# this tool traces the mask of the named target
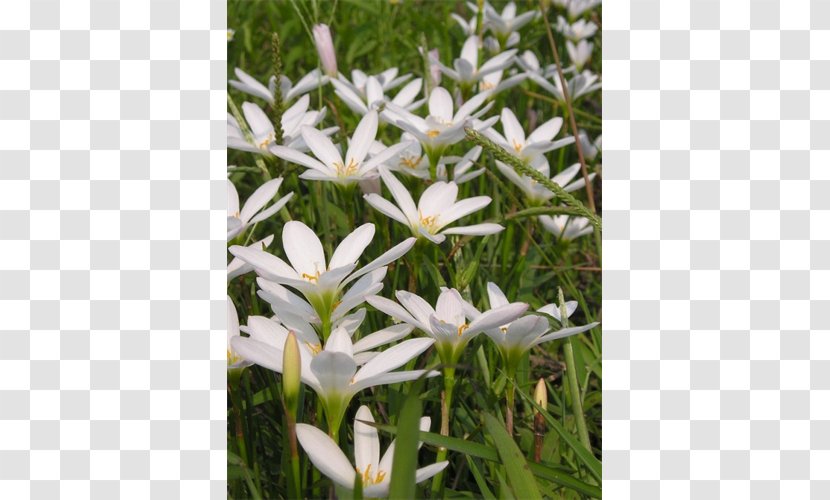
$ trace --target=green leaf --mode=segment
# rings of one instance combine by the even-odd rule
[[[417,467],[419,432],[419,425],[421,414],[421,401],[419,397],[423,388],[423,378],[414,383],[401,409],[397,427],[396,443],[394,451],[389,494],[389,498],[415,498],[416,484],[415,479]]]
[[[472,457],[468,455],[465,455],[468,465],[479,488],[483,498],[487,500],[495,500],[496,498],[489,488],[485,480],[478,469]]]
[[[504,424],[488,413],[483,413],[484,423],[488,432],[493,439],[506,472],[508,482],[516,496],[523,499],[538,499],[542,498],[532,473],[521,451],[506,430]]]

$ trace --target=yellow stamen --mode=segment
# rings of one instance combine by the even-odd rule
[[[364,472],[355,467],[356,472],[362,476],[362,482],[364,486],[367,485],[377,484],[383,481],[386,475],[385,471],[379,471],[373,476],[371,472],[372,465],[369,464]]]
[[[403,166],[407,167],[411,169],[416,169],[421,162],[422,156],[415,157],[411,157],[401,158],[400,163]]]
[[[506,334],[508,331],[508,327],[506,326],[502,326],[501,325],[500,330],[503,334]]]
[[[229,349],[227,349],[227,361],[228,365],[232,365],[237,363],[242,360],[241,356],[240,356]]]
[[[304,279],[308,281],[316,283],[318,280],[320,275],[320,271],[316,271],[314,275],[310,275],[306,273],[302,273],[301,276]]]
[[[457,334],[459,337],[462,336],[463,332],[467,330],[469,327],[469,325],[465,323],[461,325],[460,325],[457,330]]]
[[[339,177],[347,177],[355,174],[358,170],[358,164],[353,160],[355,159],[350,159],[349,164],[344,167],[343,163],[337,162],[334,165],[336,172]]]
[[[426,132],[426,134],[429,138],[433,138],[437,137],[440,133],[441,132],[435,129],[431,129]]]
[[[437,226],[438,220],[437,222],[438,215],[433,215],[424,217],[419,210],[419,216],[420,218],[419,222],[420,226],[424,227],[428,232],[433,233],[437,230]]]
[[[480,91],[484,91],[489,90],[495,87],[495,84],[486,81],[482,81],[479,86],[480,87]]]
[[[524,145],[521,143],[520,143],[515,139],[513,139],[513,145],[514,149],[517,153],[521,152],[522,149]]]
[[[322,346],[319,344],[314,344],[307,342],[306,341],[306,345],[312,353],[314,355],[315,355],[319,354],[322,350]]]
[[[275,135],[273,132],[269,133],[267,137],[257,144],[258,148],[262,150],[266,150],[271,142],[275,139]]]

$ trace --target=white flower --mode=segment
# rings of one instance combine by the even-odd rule
[[[345,316],[346,311],[359,305],[386,271],[378,271],[406,253],[415,244],[415,238],[410,238],[399,244],[361,268],[357,269],[357,262],[374,236],[375,228],[371,223],[362,225],[345,238],[327,261],[320,240],[309,227],[299,221],[289,221],[283,228],[282,238],[284,250],[291,265],[271,253],[256,249],[239,246],[229,247],[231,253],[252,266],[259,276],[271,282],[293,288],[302,294],[322,323],[329,323],[333,313]],[[378,272],[365,279],[359,280],[343,295],[346,285],[374,271]]]
[[[587,135],[584,131],[579,131],[578,137],[584,156],[587,160],[593,160],[601,150],[602,146],[602,135],[597,136],[593,143],[592,143]]]
[[[516,16],[516,3],[510,2],[504,8],[500,15],[489,3],[485,3],[484,12],[484,16],[485,22],[490,31],[503,40],[516,32],[525,25],[535,19],[539,13],[535,10],[531,10]]]
[[[279,84],[284,102],[289,102],[326,83],[329,81],[329,77],[321,74],[320,69],[315,69],[302,77],[296,84],[292,84],[291,80],[282,74]],[[270,77],[267,87],[239,68],[235,68],[235,74],[238,80],[230,80],[229,84],[233,87],[252,96],[264,99],[270,104],[274,104],[274,96],[277,84],[275,75]]]
[[[313,26],[312,32],[315,45],[317,49],[321,64],[326,74],[331,77],[337,76],[337,64],[335,51],[329,26],[324,24],[318,24]]]
[[[553,0],[555,4],[566,8],[568,12],[569,18],[574,19],[578,17],[588,10],[592,9],[601,4],[601,0]]]
[[[380,453],[380,444],[377,429],[363,422],[376,422],[367,406],[361,406],[355,415],[354,428],[354,466],[333,440],[323,432],[315,427],[307,424],[298,424],[296,428],[298,440],[312,462],[322,473],[336,484],[348,490],[354,490],[355,471],[361,475],[363,495],[368,498],[386,498],[389,492],[395,445],[394,439],[381,458]],[[446,460],[418,469],[415,474],[416,483],[420,483],[441,471],[449,464]],[[423,433],[429,431],[431,421],[429,417],[422,417],[418,425]]]
[[[464,138],[464,126],[470,121],[486,112],[491,107],[492,103],[477,111],[491,94],[489,91],[478,94],[467,101],[453,114],[454,107],[452,98],[447,90],[441,87],[435,87],[430,94],[428,106],[429,114],[426,118],[422,118],[389,102],[387,109],[396,115],[394,122],[398,127],[411,134],[420,142],[422,147],[430,158],[435,158],[436,165],[442,153],[447,147],[460,141]],[[492,125],[498,118],[494,117],[478,125],[477,129],[482,130]]]
[[[419,370],[392,372],[428,349],[435,341],[427,338],[410,339],[380,352],[359,368],[355,356],[355,345],[345,329],[339,328],[334,330],[321,351],[308,345],[308,341],[299,342],[301,363],[301,381],[315,391],[323,404],[329,425],[336,431],[348,405],[355,394],[369,387],[414,380],[424,375],[434,376],[439,373]],[[288,331],[275,322],[264,318],[257,320],[254,327],[251,321],[253,316],[246,330],[250,337],[234,337],[231,342],[233,349],[243,358],[271,370],[282,373],[283,348]]]
[[[229,148],[266,155],[270,155],[269,146],[275,143],[275,132],[273,124],[263,110],[256,104],[246,101],[242,106],[242,111],[252,135],[252,142],[248,141],[240,125],[232,115],[228,114],[228,126],[227,131]],[[301,128],[305,126],[314,127],[322,121],[326,113],[325,107],[319,111],[307,111],[310,100],[308,95],[304,95],[293,105],[284,111],[281,120],[283,132],[283,144],[287,147],[301,151],[307,149],[300,134]],[[330,135],[336,131],[336,126],[322,131],[323,135]]]
[[[425,190],[416,206],[409,192],[398,179],[384,168],[379,168],[380,176],[398,205],[396,206],[376,193],[363,196],[369,204],[389,217],[408,226],[415,237],[423,237],[438,244],[444,241],[447,234],[477,235],[494,234],[504,229],[501,225],[493,223],[485,223],[468,226],[445,228],[450,224],[463,217],[486,207],[491,201],[490,196],[479,196],[465,199],[457,202],[458,188],[457,183],[438,181]]]
[[[575,42],[594,36],[598,29],[597,25],[590,21],[580,19],[570,25],[562,16],[559,16],[557,20],[557,30],[563,34],[567,38]]]
[[[349,88],[363,99],[367,98],[369,78],[374,78],[384,93],[389,91],[401,85],[412,78],[413,74],[405,74],[398,77],[398,68],[394,67],[375,75],[368,75],[362,71],[358,70],[352,70],[350,80],[340,73],[337,80],[342,84]]]
[[[229,282],[236,277],[246,274],[253,271],[253,267],[238,258],[234,257],[227,266],[227,281]],[[269,246],[273,241],[275,235],[270,235],[266,237],[248,246],[248,247],[263,250]]]
[[[563,121],[561,117],[555,117],[536,128],[530,135],[526,136],[523,128],[513,112],[508,108],[502,108],[501,123],[504,135],[499,134],[494,128],[489,128],[482,133],[515,156],[532,165],[538,165],[539,161],[544,161],[543,154],[573,143],[575,139],[571,136],[556,141],[552,140],[560,131]]]
[[[354,87],[337,80],[332,80],[335,92],[353,112],[364,116],[371,109],[375,109],[386,101],[383,88],[375,76],[369,76],[365,85],[365,91],[362,95],[355,91]],[[410,111],[422,106],[425,100],[414,101],[422,88],[422,79],[418,78],[405,85],[390,102]],[[379,115],[388,121],[386,112]]]
[[[468,36],[476,35],[477,21],[477,15],[473,15],[472,19],[466,20],[461,16],[455,13],[451,13],[450,15],[457,23],[461,28],[465,36],[470,37]],[[477,8],[473,11],[477,10]]]
[[[289,147],[273,145],[269,149],[276,156],[308,168],[299,176],[304,179],[330,181],[346,185],[350,185],[367,178],[376,177],[375,169],[382,163],[410,145],[406,143],[400,143],[389,147],[367,160],[367,155],[376,136],[378,127],[378,113],[372,109],[361,119],[350,141],[344,158],[329,137],[312,127],[302,127],[301,133],[306,145],[317,158],[313,158]]]
[[[512,49],[503,52],[490,59],[479,67],[478,62],[478,56],[479,40],[477,36],[472,35],[467,38],[462,48],[461,57],[454,60],[453,69],[443,65],[439,61],[435,61],[445,75],[462,85],[471,85],[479,81],[486,75],[493,72],[503,70],[512,64],[514,56],[517,51]]]
[[[505,71],[496,71],[484,76],[478,85],[479,92],[492,91],[491,95],[495,95],[501,92],[517,85],[529,77],[526,73],[518,73],[502,80]]]
[[[442,362],[446,364],[455,364],[468,342],[481,332],[507,324],[519,318],[527,309],[528,305],[523,303],[515,303],[493,308],[487,312],[481,313],[464,301],[456,289],[443,289],[434,308],[422,298],[412,293],[400,290],[395,293],[400,304],[379,296],[373,296],[366,299],[369,304],[393,318],[408,323],[435,340],[436,349]]]
[[[227,31],[227,42],[231,42],[234,38],[235,34],[235,30],[228,28]]]
[[[239,321],[236,309],[230,297],[227,295],[227,368],[231,370],[243,368],[252,364],[251,362],[244,359],[232,348],[232,339],[240,336],[240,328]]]
[[[558,239],[565,240],[572,240],[585,235],[593,233],[593,227],[587,218],[574,216],[563,215],[553,216],[541,215],[539,219],[545,229],[555,235]]]
[[[550,329],[548,318],[538,315],[529,315],[487,330],[484,332],[498,347],[504,360],[508,373],[512,376],[523,355],[534,346],[549,341],[580,333],[591,329],[599,324],[595,322],[587,325],[560,329],[546,334]],[[503,292],[496,284],[489,282],[487,286],[490,307],[494,309],[503,308],[510,304]],[[539,311],[552,316],[561,322],[558,306],[552,304],[540,308]],[[567,302],[566,307],[569,316],[576,310],[577,302]],[[467,303],[468,309],[473,307]],[[473,308],[474,314],[479,312]]]
[[[267,209],[262,209],[274,198],[283,180],[281,177],[269,181],[258,188],[246,201],[240,211],[239,204],[239,197],[236,189],[231,181],[227,179],[227,194],[228,198],[227,219],[227,241],[231,240],[250,226],[271,216],[280,210],[293,197],[293,192],[288,193]]]
[[[566,43],[566,48],[572,62],[578,71],[582,70],[582,68],[591,57],[593,48],[593,44],[584,40],[579,41],[575,46],[569,39]]]
[[[411,145],[384,163],[390,170],[421,179],[430,179],[429,164],[420,144],[411,134],[405,131],[402,135],[402,141],[412,141]],[[454,182],[459,185],[475,178],[484,173],[485,168],[470,171],[480,156],[483,149],[479,146],[475,146],[462,157],[447,156],[441,158],[437,167],[437,180],[448,181],[447,165],[455,164],[452,169]],[[376,141],[370,151],[381,151],[385,146]]]
[[[549,190],[531,178],[519,174],[511,167],[496,160],[496,164],[500,171],[512,182],[520,188],[533,203],[540,203],[549,200],[555,196],[553,192]],[[579,163],[572,165],[550,179],[554,183],[560,186],[567,192],[571,192],[585,187],[585,180],[581,177],[575,181],[571,182],[579,172],[581,167]],[[550,166],[545,160],[537,165],[530,165],[547,178],[550,174]],[[595,176],[594,172],[587,177],[590,182]]]

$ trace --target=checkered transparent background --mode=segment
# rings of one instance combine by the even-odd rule
[[[226,0],[34,0],[3,2],[0,13],[0,301],[0,497],[10,499],[225,498],[225,454],[225,160]]]
[[[608,0],[603,4],[604,166],[604,494],[611,499],[761,499],[830,498],[830,165],[830,1],[824,0]]]

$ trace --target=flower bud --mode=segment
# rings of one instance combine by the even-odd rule
[[[537,404],[544,409],[547,409],[548,399],[547,389],[545,384],[544,379],[540,378],[537,383],[534,393],[534,399]]]
[[[298,401],[300,388],[301,374],[301,361],[298,343],[295,335],[292,330],[286,339],[283,351],[283,375],[282,379],[283,385],[283,394],[286,408],[292,415],[296,415]]]
[[[336,77],[338,73],[337,70],[337,64],[335,52],[330,30],[328,25],[322,24],[318,24],[313,27],[313,36],[314,40],[324,72],[331,77]]]

